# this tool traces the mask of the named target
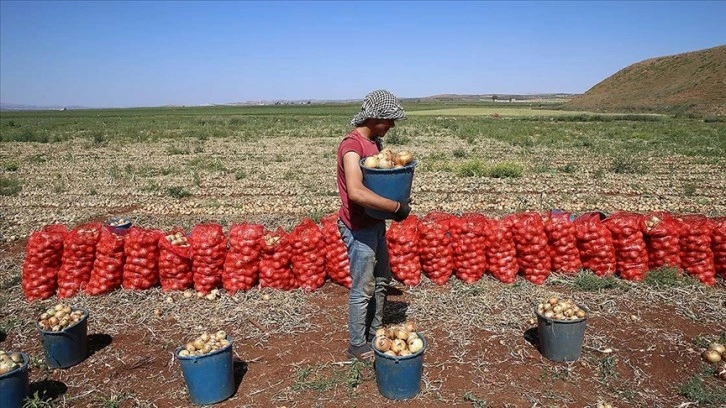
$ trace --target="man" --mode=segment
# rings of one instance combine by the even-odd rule
[[[385,198],[366,188],[363,183],[363,174],[359,166],[361,159],[377,154],[382,148],[382,139],[391,128],[395,127],[395,121],[406,119],[405,112],[396,97],[386,90],[376,90],[366,96],[359,112],[353,117],[351,124],[355,128],[345,136],[339,145],[337,155],[337,183],[341,202],[338,225],[343,240],[348,250],[352,283],[349,295],[349,307],[348,326],[350,341],[347,352],[350,357],[368,361],[374,356],[370,344],[376,330],[382,326],[382,318],[387,288],[391,280],[391,271],[385,237],[386,227],[385,220],[373,218],[365,212],[367,208],[390,213],[393,220],[402,221],[410,214],[409,200],[396,201]]]

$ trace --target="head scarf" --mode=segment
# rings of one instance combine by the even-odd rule
[[[352,119],[350,124],[356,127],[361,125],[368,119],[372,118],[379,119],[402,120],[406,120],[406,115],[404,110],[397,98],[391,92],[384,90],[377,90],[368,94],[364,99],[361,109]]]

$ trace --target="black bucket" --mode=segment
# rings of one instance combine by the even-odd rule
[[[396,201],[402,201],[410,199],[414,174],[414,170],[419,162],[415,161],[403,167],[390,169],[374,169],[363,166],[364,159],[360,161],[360,167],[363,174],[363,182],[366,187],[377,194],[386,198]],[[369,208],[365,208],[365,212],[370,216],[379,219],[393,219],[393,213],[375,210]]]
[[[46,364],[51,368],[67,368],[75,365],[81,362],[86,358],[88,349],[87,327],[89,314],[88,310],[80,308],[73,308],[74,311],[81,310],[84,314],[80,321],[76,322],[75,324],[57,332],[44,330],[36,321],[36,327],[40,334],[44,351]]]
[[[372,345],[375,355],[374,363],[376,376],[376,380],[379,391],[384,397],[394,400],[403,400],[413,398],[419,393],[422,379],[424,352],[426,351],[427,345],[425,338],[419,334],[423,344],[422,349],[410,355],[404,356],[391,356],[381,352]]]
[[[578,360],[581,354],[586,326],[587,316],[589,316],[589,310],[585,307],[578,304],[579,307],[587,313],[585,318],[573,320],[557,320],[546,317],[540,314],[535,306],[534,310],[538,321],[538,340],[540,353],[546,358],[552,361],[561,362],[569,362]]]
[[[23,401],[29,393],[29,386],[28,367],[30,359],[26,353],[20,352],[24,360],[21,366],[14,370],[0,376],[0,406],[4,408],[21,408]]]

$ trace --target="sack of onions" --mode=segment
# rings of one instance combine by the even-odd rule
[[[232,342],[227,336],[226,332],[224,330],[220,330],[215,333],[204,332],[193,340],[178,349],[176,353],[178,357],[186,357],[201,356],[225,349],[231,346]]]
[[[558,320],[562,321],[571,320],[581,320],[587,318],[587,311],[578,305],[571,299],[563,299],[556,297],[551,297],[538,303],[536,311],[538,315],[553,320]]]
[[[25,360],[22,354],[18,352],[7,352],[3,350],[0,350],[0,376],[4,375],[20,368],[21,368],[25,361]]]
[[[417,331],[414,323],[409,321],[401,325],[394,325],[376,330],[373,346],[380,353],[391,356],[405,356],[414,355],[423,351],[425,347],[424,341]]]
[[[44,331],[55,332],[66,330],[80,322],[87,316],[87,312],[83,309],[73,308],[71,306],[61,303],[59,303],[43,312],[39,317],[37,323],[40,329]]]

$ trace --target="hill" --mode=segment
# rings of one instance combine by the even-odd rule
[[[698,115],[726,115],[726,44],[717,47],[675,55],[655,58],[636,63],[625,68],[597,84],[585,93],[575,97],[566,104],[568,108],[594,111],[641,112],[655,112]]]

